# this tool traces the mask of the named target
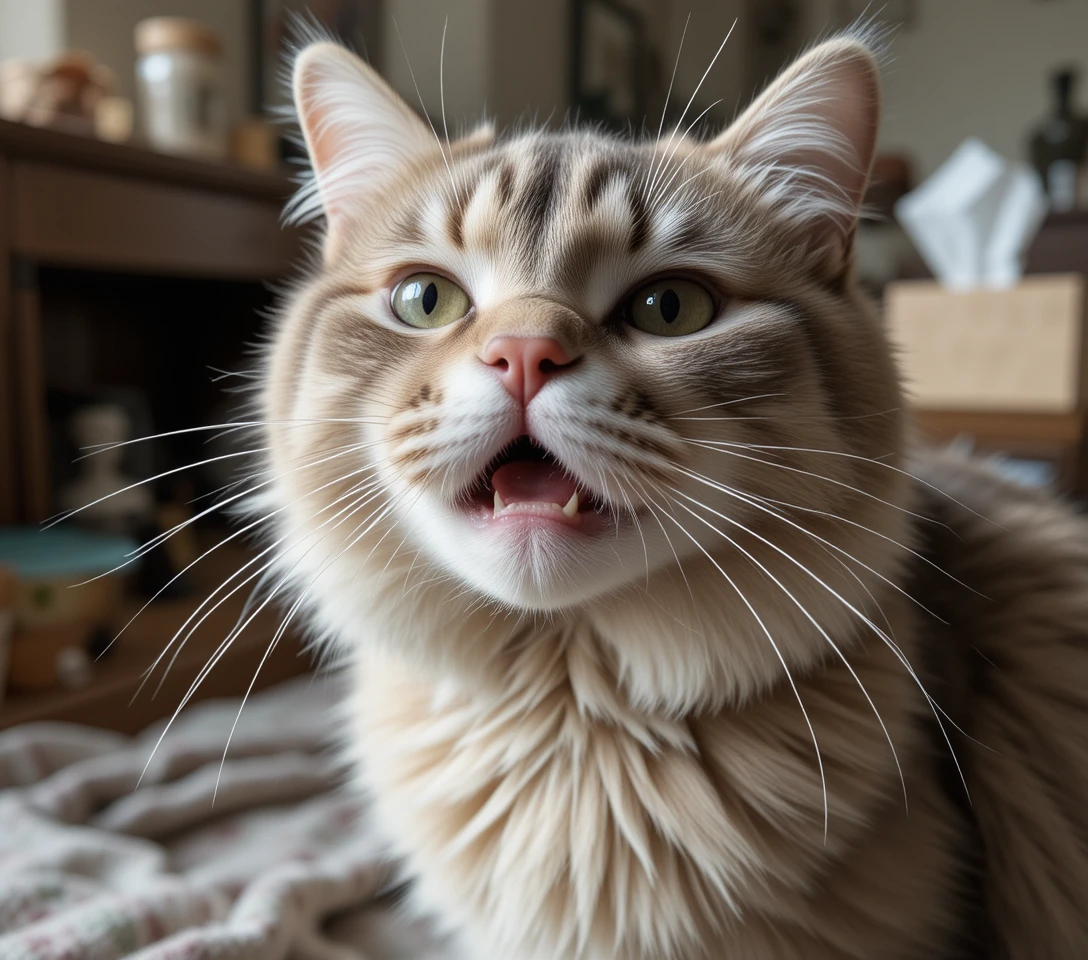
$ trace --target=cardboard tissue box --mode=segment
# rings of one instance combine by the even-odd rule
[[[885,311],[890,336],[899,349],[901,368],[911,398],[920,409],[1001,413],[1067,414],[1081,409],[1083,399],[1085,278],[1071,275],[1023,277],[1024,257],[1047,209],[1046,197],[1037,174],[1022,163],[1009,162],[975,138],[968,138],[925,183],[896,202],[896,215],[938,282],[890,284],[885,293]]]
[[[1085,407],[1086,340],[1084,333],[1088,285],[1081,275],[1048,275],[1025,277],[1018,285],[1002,289],[951,290],[936,282],[905,282],[890,284],[886,291],[885,312],[888,333],[895,347],[910,400],[920,409],[1015,413],[1069,414]]]

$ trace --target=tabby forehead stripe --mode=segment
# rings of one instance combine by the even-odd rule
[[[627,185],[627,197],[632,217],[632,226],[629,244],[629,252],[634,253],[641,249],[645,243],[649,233],[648,211],[646,206],[645,199],[641,186],[629,178]]]
[[[520,195],[517,200],[516,215],[525,231],[526,250],[531,251],[538,247],[557,208],[556,197],[563,165],[563,152],[559,144],[545,140],[537,147],[537,162]]]
[[[458,249],[464,249],[464,242],[463,227],[466,208],[470,199],[462,202],[459,197],[457,202],[451,207],[446,218],[446,231],[451,243]]]
[[[514,185],[514,166],[508,162],[503,164],[500,170],[498,189],[500,206],[505,207],[509,202],[513,193]]]
[[[587,174],[581,203],[587,212],[592,212],[608,184],[614,177],[621,173],[629,174],[628,165],[617,157],[609,157],[596,164]]]

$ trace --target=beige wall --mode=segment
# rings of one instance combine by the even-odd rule
[[[485,113],[502,127],[525,117],[545,118],[554,111],[561,120],[568,100],[570,0],[385,0],[384,72],[392,84],[415,107],[422,101],[431,117],[440,118],[439,57],[443,26],[448,15],[445,64],[446,111],[451,130],[479,121]],[[420,90],[417,97],[397,30],[397,23]]]
[[[1079,101],[1082,112],[1088,110],[1088,3],[1078,0],[916,0],[918,15],[915,28],[901,31],[892,44],[892,61],[885,72],[885,112],[881,135],[881,149],[912,155],[922,176],[931,172],[969,135],[978,135],[994,149],[1011,158],[1026,158],[1028,131],[1046,114],[1049,104],[1046,75],[1052,68],[1065,63],[1080,64],[1083,78]],[[810,25],[814,33],[826,28],[832,18],[833,0],[816,0]]]
[[[571,0],[494,0],[494,15],[491,39],[488,112],[502,128],[516,122],[535,119],[542,122],[550,117],[555,124],[563,121],[569,102]]]
[[[64,0],[0,0],[0,59],[17,58],[35,61],[52,57],[64,47]]]
[[[692,0],[686,3],[676,2],[666,3],[668,30],[660,47],[666,87],[675,63],[676,77],[672,100],[682,108],[693,93],[719,47],[742,12],[742,0]],[[699,111],[719,99],[723,102],[713,111],[715,116],[728,118],[733,116],[739,103],[750,93],[745,88],[744,23],[740,22],[708,75],[686,122],[690,122]],[[682,51],[677,59],[685,22],[690,11],[691,17]]]
[[[502,127],[524,120],[562,122],[569,104],[571,0],[385,0],[384,71],[393,86],[415,106],[421,98],[431,116],[439,117],[438,67],[442,27],[448,14],[449,24],[446,45],[446,108],[452,131],[454,122],[477,120],[485,112]],[[645,14],[648,41],[657,51],[666,86],[675,61],[687,12],[691,11],[691,24],[679,62],[672,102],[684,106],[739,11],[743,0],[628,0]],[[730,116],[743,91],[744,61],[739,29],[717,62],[698,97],[695,110],[721,97],[720,115]],[[417,98],[393,20],[398,22],[421,93]],[[655,124],[661,108],[660,98],[650,100],[648,121]]]
[[[448,16],[444,70],[446,115],[451,134],[481,117],[488,92],[488,62],[491,35],[490,0],[386,0],[384,7],[383,71],[390,82],[412,106],[418,109],[421,100],[428,114],[439,124],[441,115],[439,70],[443,28]],[[412,79],[413,73],[419,89],[418,96]]]

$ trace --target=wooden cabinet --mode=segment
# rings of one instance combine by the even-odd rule
[[[288,178],[180,158],[0,121],[0,524],[37,523],[57,511],[57,491],[72,469],[73,449],[64,447],[64,423],[72,406],[101,386],[146,397],[150,422],[136,425],[141,434],[208,424],[224,391],[207,368],[236,361],[260,334],[260,311],[273,300],[268,284],[289,277],[300,257],[300,237],[280,224],[282,206],[294,188]],[[126,632],[110,659],[95,668],[91,684],[82,690],[9,698],[0,708],[0,727],[29,720],[61,719],[134,730],[174,710],[192,680],[234,625],[246,595],[240,592],[221,607],[192,638],[157,698],[151,698],[155,680],[130,709],[127,705],[145,669],[201,600],[246,558],[236,550],[221,550],[194,571],[189,595],[154,602]],[[235,643],[198,695],[243,695],[283,615],[271,605]],[[306,670],[310,661],[298,657],[299,640],[288,632],[264,664],[257,686]],[[195,434],[159,451],[158,470],[197,460],[205,437]],[[221,530],[204,530],[205,544],[221,539]],[[118,611],[121,623],[132,611]]]
[[[178,280],[215,280],[262,289],[261,283],[288,276],[299,255],[299,236],[280,226],[281,207],[293,188],[288,178],[184,159],[0,121],[0,523],[39,521],[50,513],[54,480],[50,462],[43,343],[47,330],[43,301],[50,294],[42,279],[64,269],[107,276],[163,278],[165,290],[176,290]],[[221,322],[243,327],[252,317],[222,315]],[[177,338],[196,335],[193,329],[178,328]],[[216,303],[208,303],[204,315],[215,313]]]

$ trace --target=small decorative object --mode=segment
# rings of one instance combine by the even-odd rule
[[[13,570],[18,581],[14,593],[14,631],[10,645],[8,688],[14,691],[42,690],[64,683],[77,685],[89,679],[91,667],[87,644],[101,629],[115,629],[121,611],[127,567],[112,573],[129,559],[137,544],[130,539],[71,529],[0,528],[0,564]]]
[[[647,56],[643,15],[622,0],[575,0],[571,68],[572,101],[581,118],[612,128],[620,128],[632,121],[641,121],[646,111],[645,65]]]
[[[979,287],[1001,288],[1015,285],[1023,274],[1023,258],[1045,215],[1047,203],[1038,175],[1024,164],[1009,162],[973,137],[964,142],[928,180],[896,203],[895,214],[937,279],[953,290],[967,290]]]
[[[275,169],[279,162],[276,131],[268,121],[255,116],[235,125],[232,131],[231,157],[239,165],[252,169],[266,171]]]
[[[10,567],[0,566],[0,703],[2,703],[7,684],[11,647],[11,642],[14,629],[14,615],[16,584],[15,574]]]
[[[0,118],[12,121],[22,122],[28,105],[31,101],[39,83],[40,71],[35,65],[20,59],[11,58],[0,61]]]
[[[131,139],[134,129],[134,103],[126,97],[109,96],[101,99],[96,105],[94,119],[96,136],[101,140],[117,143],[125,143]]]
[[[16,60],[5,61],[0,72],[0,113],[6,118],[38,126],[46,126],[84,135],[94,135],[96,111],[101,101],[114,92],[115,76],[110,69],[98,63],[91,54],[80,51],[69,51],[50,63],[35,65]]]
[[[143,129],[150,143],[162,151],[220,159],[226,156],[228,148],[228,130],[221,76],[221,44],[217,35],[198,21],[172,17],[156,17],[138,22],[135,31],[135,45],[139,57],[136,66]]]
[[[90,455],[79,461],[81,473],[61,491],[61,507],[66,510],[81,510],[75,519],[81,525],[116,534],[127,535],[153,521],[154,511],[153,498],[146,485],[134,485],[134,479],[125,475],[121,469],[125,448],[117,445],[129,439],[130,423],[127,412],[120,405],[103,404],[82,408],[73,416],[70,426],[72,438],[77,448]]]
[[[1088,202],[1088,198],[1079,196],[1088,163],[1088,120],[1076,113],[1072,103],[1078,72],[1070,67],[1055,72],[1051,78],[1054,101],[1052,114],[1033,134],[1030,145],[1032,161],[1045,186],[1051,209],[1057,212],[1070,211]]]

